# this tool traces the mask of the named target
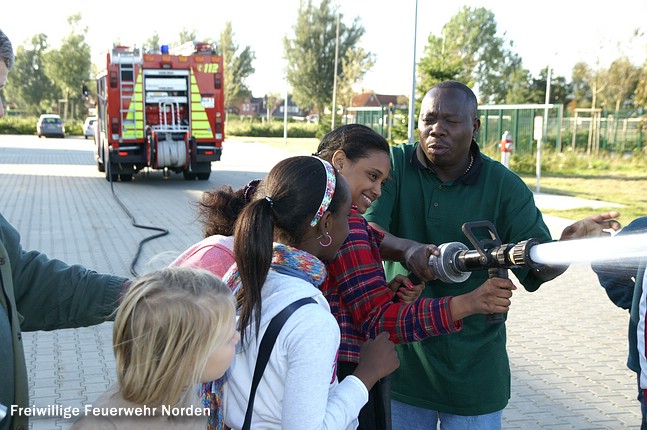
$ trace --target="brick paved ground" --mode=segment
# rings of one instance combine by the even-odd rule
[[[639,407],[635,399],[635,376],[625,367],[627,313],[612,306],[589,267],[572,267],[558,279],[546,284],[535,294],[517,290],[508,322],[508,341],[512,372],[512,399],[504,414],[504,429],[616,429],[639,428]],[[134,228],[129,218],[113,198],[109,184],[96,169],[92,156],[92,143],[79,139],[39,139],[28,136],[0,136],[0,211],[21,231],[23,246],[28,249],[38,249],[70,263],[80,263],[96,269],[126,276],[139,241],[154,232]],[[139,223],[167,228],[171,234],[145,244],[137,269],[138,273],[163,264],[200,238],[200,226],[194,219],[193,203],[204,190],[223,184],[242,185],[250,179],[262,176],[272,164],[286,154],[259,145],[227,142],[221,163],[216,163],[210,181],[186,182],[179,174],[164,179],[159,171],[145,177],[136,177],[133,182],[115,184],[114,190]],[[81,408],[92,401],[114,381],[114,362],[111,345],[111,322],[94,327],[24,334],[33,405],[45,407],[54,404]],[[58,417],[32,419],[32,429],[69,429],[73,420]],[[551,228],[559,232],[565,223],[557,218],[547,218]],[[265,167],[249,167],[250,154],[257,154]],[[154,264],[147,264],[155,256],[159,257]]]

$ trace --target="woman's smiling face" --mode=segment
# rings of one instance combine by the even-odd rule
[[[370,150],[364,158],[359,158],[354,161],[346,158],[342,151],[339,157],[336,157],[335,164],[338,170],[346,180],[351,190],[352,198],[352,202],[357,208],[358,212],[364,214],[370,206],[381,194],[381,189],[382,185],[389,175],[390,171],[390,158],[388,153],[380,150]]]

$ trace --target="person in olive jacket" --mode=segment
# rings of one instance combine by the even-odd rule
[[[39,251],[26,251],[21,248],[19,232],[0,214],[0,285],[2,292],[0,296],[0,403],[7,408],[5,417],[0,419],[0,430],[20,430],[28,428],[28,417],[17,413],[16,408],[29,406],[27,373],[21,332],[80,327],[98,324],[110,319],[122,291],[129,283],[128,278],[98,273],[79,265],[69,265],[59,260],[49,258]]]
[[[18,232],[0,213],[0,430],[23,430],[28,428],[28,417],[17,410],[28,406],[28,381],[21,332],[81,327],[102,323],[111,317],[121,293],[129,284],[127,278],[98,273],[78,265],[69,265],[59,260],[51,259],[39,251],[26,251],[22,249]],[[14,55],[12,45],[8,37],[0,30],[0,91],[4,88],[10,71],[14,63]],[[4,106],[0,99],[0,118],[4,117]]]
[[[69,265],[61,261],[49,258],[39,251],[26,251],[22,249],[19,232],[0,214],[0,430],[23,430],[28,428],[28,417],[14,409],[28,407],[28,381],[21,332],[81,327],[102,323],[111,317],[121,293],[131,283],[127,278],[98,273],[78,265]],[[0,30],[0,91],[4,88],[9,73],[14,63],[14,55],[12,45],[8,37]],[[0,118],[4,117],[4,106],[0,99]]]

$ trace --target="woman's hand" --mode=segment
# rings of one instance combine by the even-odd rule
[[[392,280],[388,282],[387,286],[392,290],[398,301],[404,304],[410,304],[416,301],[420,296],[425,286],[424,281],[414,285],[412,281],[406,276],[398,274]]]
[[[362,346],[360,352],[360,360],[358,365],[353,374],[362,381],[369,391],[378,380],[390,374],[398,368],[400,364],[395,348],[395,344],[390,340],[388,332],[382,332],[374,339],[368,339]]]

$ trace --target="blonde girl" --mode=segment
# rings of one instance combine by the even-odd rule
[[[122,410],[139,407],[147,415],[138,417],[118,415],[100,416],[87,416],[79,421],[74,428],[83,429],[110,425],[114,428],[149,428],[161,429],[184,428],[205,428],[207,416],[197,397],[197,384],[219,378],[224,374],[232,361],[239,336],[235,328],[235,304],[231,291],[218,277],[204,270],[185,267],[171,267],[147,274],[135,280],[125,295],[116,313],[113,335],[118,384],[102,395],[92,406],[102,411],[112,407]]]

